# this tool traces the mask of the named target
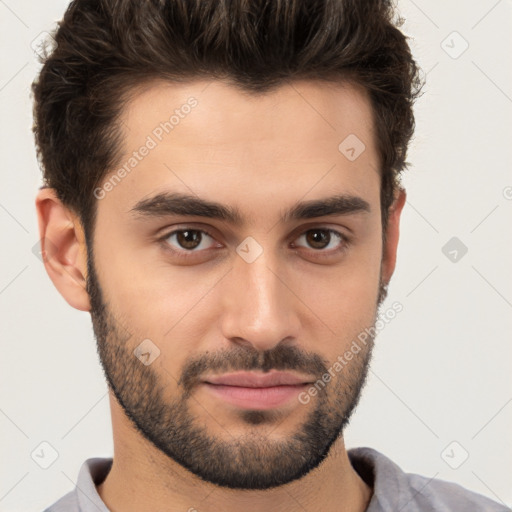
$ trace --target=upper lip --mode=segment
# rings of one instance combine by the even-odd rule
[[[312,379],[307,377],[303,377],[287,372],[274,371],[269,373],[243,372],[238,372],[220,375],[213,375],[203,379],[204,382],[216,385],[226,385],[244,387],[269,387],[281,385],[293,385],[311,383]]]

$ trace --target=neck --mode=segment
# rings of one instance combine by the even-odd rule
[[[326,458],[319,466],[300,479],[285,485],[266,490],[234,490],[216,486],[197,477],[158,450],[137,432],[121,410],[110,394],[114,437],[114,455],[112,467],[104,482],[97,486],[98,493],[108,508],[113,511],[122,510],[126,512],[152,512],[156,510],[169,512],[188,511],[214,512],[221,510],[228,512],[243,510],[249,512],[307,510],[362,512],[366,510],[372,493],[371,489],[351,466],[342,437],[335,442]]]

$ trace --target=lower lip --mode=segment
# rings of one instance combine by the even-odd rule
[[[223,385],[216,385],[208,383],[203,383],[206,388],[212,393],[227,402],[240,408],[249,409],[269,409],[283,405],[295,397],[308,386],[308,384],[288,385],[283,385],[261,388],[242,387]]]

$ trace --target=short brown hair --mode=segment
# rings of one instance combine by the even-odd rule
[[[386,226],[389,207],[399,183],[399,175],[408,164],[405,160],[408,145],[414,130],[413,104],[422,87],[418,68],[411,54],[406,37],[398,28],[403,23],[387,0],[74,0],[69,6],[54,35],[58,47],[44,59],[44,66],[32,86],[34,95],[34,131],[39,161],[43,169],[45,185],[55,188],[60,200],[79,215],[87,234],[93,231],[96,206],[93,190],[120,159],[121,138],[118,118],[134,86],[156,79],[184,82],[195,79],[226,79],[234,85],[255,94],[263,93],[294,79],[307,79],[356,82],[369,93],[374,115],[380,163],[382,222]]]

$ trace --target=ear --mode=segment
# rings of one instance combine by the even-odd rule
[[[84,311],[90,311],[89,295],[86,290],[87,268],[87,253],[84,232],[79,218],[58,199],[55,189],[46,187],[39,190],[35,201],[37,213],[42,257],[47,272],[54,285],[67,302],[74,308]]]
[[[382,279],[385,284],[389,283],[395,268],[396,263],[397,249],[399,237],[399,225],[401,213],[406,200],[406,190],[400,187],[395,194],[395,197],[391,206],[390,205],[386,234],[386,242],[383,249],[382,270]]]

